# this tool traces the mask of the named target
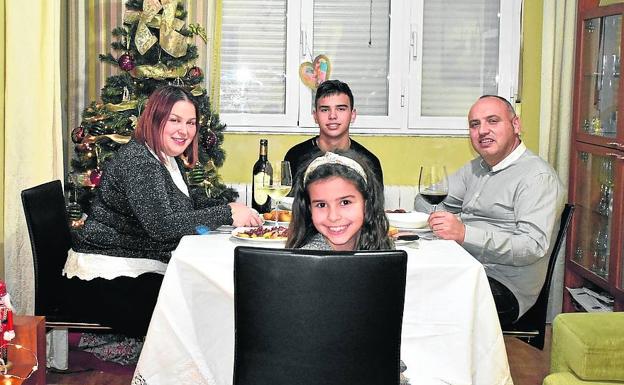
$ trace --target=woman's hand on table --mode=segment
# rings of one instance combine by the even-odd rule
[[[228,204],[231,209],[233,222],[233,226],[238,227],[248,227],[259,226],[263,224],[263,221],[255,210],[252,209],[243,204],[234,202]]]
[[[465,227],[458,217],[451,213],[443,211],[437,211],[431,213],[428,220],[429,226],[435,235],[442,239],[450,240],[454,240],[460,244],[463,244],[465,233]]]

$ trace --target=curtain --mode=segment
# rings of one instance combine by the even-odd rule
[[[66,36],[63,49],[66,54],[65,59],[67,63],[66,84],[67,102],[65,108],[67,118],[64,138],[67,144],[66,159],[66,174],[69,170],[67,166],[73,154],[73,144],[69,138],[69,132],[80,125],[82,112],[89,103],[98,99],[100,89],[104,87],[106,79],[110,76],[116,74],[112,66],[101,64],[97,55],[108,53],[112,39],[111,30],[115,27],[121,25],[124,6],[123,0],[91,0],[89,1],[73,1],[67,2],[65,22]]]
[[[32,256],[20,198],[21,190],[53,179],[62,178],[63,170],[60,77],[60,20],[61,0],[44,1],[7,1],[3,4],[5,11],[5,31],[13,31],[4,35],[5,58],[4,77],[4,155],[4,184],[3,188],[4,226],[4,250],[5,278],[17,312],[23,314],[32,314],[34,309]]]
[[[213,28],[206,28],[211,34],[209,41],[211,52],[209,84],[209,94],[212,110],[217,113],[220,111],[220,89],[221,67],[221,38],[222,16],[222,0],[213,0],[212,4],[210,20],[212,20]]]
[[[0,169],[4,170],[4,153],[2,149],[4,149],[5,117],[4,110],[5,112],[5,44],[6,30],[4,27],[0,27],[0,156]],[[0,26],[6,26],[5,8],[5,0],[0,0]],[[0,202],[4,202],[4,173],[0,173]],[[0,223],[0,243],[4,248],[4,222],[3,219]],[[5,275],[4,254],[0,260],[0,278],[4,279]],[[4,205],[0,203],[0,218],[4,218]]]
[[[569,168],[570,140],[572,129],[572,106],[575,32],[576,20],[577,0],[559,0],[557,1],[544,1],[543,8],[542,54],[540,129],[539,152],[540,156],[548,161],[557,172],[567,191]],[[549,300],[548,321],[552,320],[561,310],[562,300],[565,248],[562,248],[555,267]]]

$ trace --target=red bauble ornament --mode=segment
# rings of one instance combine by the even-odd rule
[[[84,128],[81,126],[74,128],[71,133],[71,137],[73,142],[77,144],[77,143],[81,143],[84,138],[85,135]]]
[[[78,152],[87,152],[92,150],[92,148],[90,144],[88,143],[81,143],[79,144],[75,144],[75,150]]]
[[[92,170],[89,176],[90,181],[93,186],[99,186],[101,178],[101,172],[99,169],[95,169],[93,170]]]
[[[206,149],[208,150],[214,146],[217,142],[217,137],[215,133],[211,130],[208,130],[203,142]]]
[[[200,67],[195,66],[189,69],[187,74],[189,78],[194,79],[200,78],[204,75]]]
[[[135,68],[135,64],[134,59],[130,54],[122,54],[118,59],[118,64],[121,69],[125,71],[130,71],[134,69]]]

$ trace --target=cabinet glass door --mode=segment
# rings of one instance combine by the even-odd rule
[[[611,244],[613,203],[615,180],[615,169],[616,163],[614,157],[581,151],[577,155],[577,174],[575,188],[575,202],[576,206],[575,215],[576,225],[573,261],[604,280],[608,280],[609,274],[609,260],[611,256]]]
[[[580,131],[587,134],[615,139],[617,132],[617,113],[620,65],[621,15],[613,15],[585,20],[583,34],[582,65],[582,78]]]

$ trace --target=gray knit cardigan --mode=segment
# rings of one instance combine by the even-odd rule
[[[201,189],[189,189],[192,197],[188,197],[179,190],[165,166],[153,156],[146,146],[132,139],[129,143],[120,148],[115,157],[105,165],[100,185],[84,227],[75,234],[73,249],[79,252],[93,253],[130,258],[147,258],[168,262],[173,251],[183,235],[195,234],[197,225],[205,225],[211,228],[232,224],[231,208],[225,202],[208,199]],[[181,162],[177,158],[178,166],[182,170]]]

